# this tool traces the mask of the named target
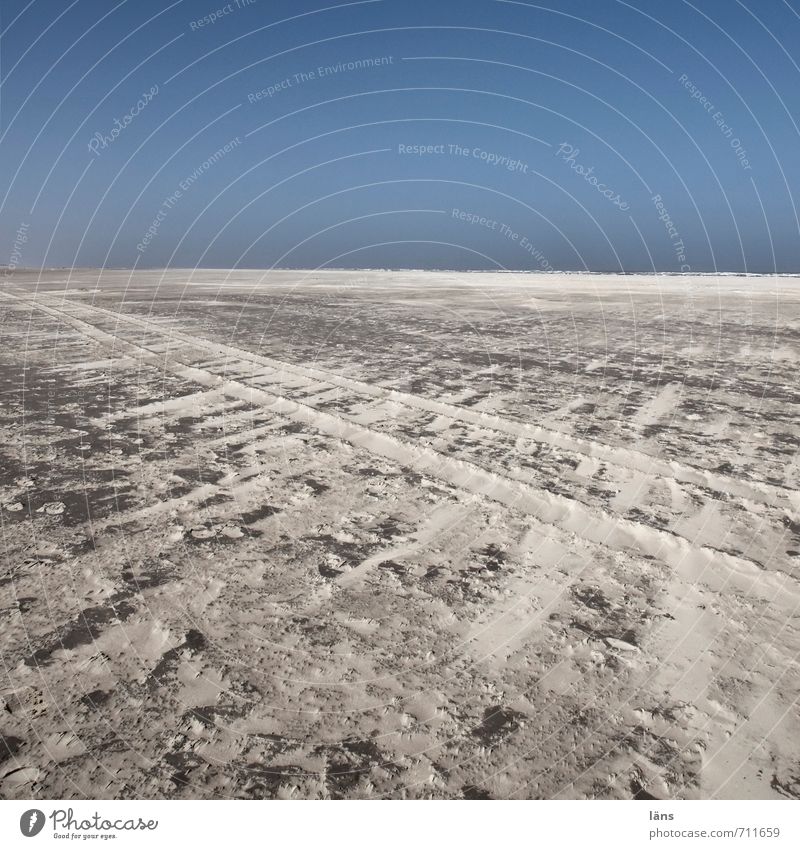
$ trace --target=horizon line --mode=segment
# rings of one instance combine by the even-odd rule
[[[436,268],[402,267],[339,267],[329,266],[321,267],[245,266],[121,266],[113,265],[95,266],[89,265],[26,267],[20,266],[10,267],[0,266],[5,277],[20,272],[28,273],[62,271],[118,271],[141,272],[165,271],[292,272],[304,273],[345,272],[365,273],[370,272],[393,273],[397,272],[479,274],[522,274],[546,276],[575,275],[626,275],[687,277],[700,276],[759,276],[768,277],[779,276],[800,277],[800,269],[793,271],[776,271],[706,270],[686,271],[648,270],[586,269],[579,270],[567,269],[538,270],[534,269]]]

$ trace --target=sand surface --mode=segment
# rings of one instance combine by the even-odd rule
[[[800,798],[800,379],[800,282],[797,278],[345,272],[83,271],[12,274],[0,280],[0,652],[0,798]]]

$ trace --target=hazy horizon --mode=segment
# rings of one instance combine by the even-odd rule
[[[683,272],[679,271],[636,269],[623,270],[605,269],[553,269],[549,271],[521,268],[424,268],[409,266],[383,267],[377,266],[326,266],[314,267],[292,266],[216,266],[212,265],[194,266],[133,266],[117,265],[95,266],[64,266],[55,265],[38,267],[0,267],[6,274],[19,272],[24,273],[66,270],[71,271],[101,271],[201,271],[304,272],[398,272],[478,274],[521,274],[562,276],[581,275],[590,275],[704,277],[775,277],[800,277],[800,271],[729,271],[721,269],[716,271],[696,270]]]

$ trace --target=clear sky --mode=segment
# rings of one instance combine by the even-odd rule
[[[377,0],[341,4],[280,0],[177,0],[1,0],[0,266],[371,267],[800,272],[800,2],[796,0],[546,0],[543,4],[486,0]]]

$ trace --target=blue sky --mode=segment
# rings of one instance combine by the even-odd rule
[[[800,270],[800,129],[800,4],[795,0],[557,1],[535,3],[392,0],[343,4],[251,1],[199,2],[2,0],[1,32],[0,263],[22,266],[388,267],[790,272]]]

